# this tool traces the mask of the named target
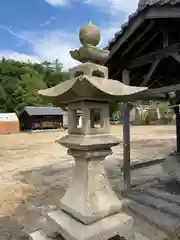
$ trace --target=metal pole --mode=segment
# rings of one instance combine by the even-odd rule
[[[180,116],[179,111],[179,107],[178,105],[175,109],[176,119],[176,136],[177,146],[176,149],[177,147],[177,152],[180,152]]]
[[[127,102],[126,101],[123,105],[124,116],[123,127],[123,168],[124,182],[126,189],[129,189],[131,186],[131,180],[130,163],[131,165],[130,156],[130,124],[129,111],[129,107]],[[129,73],[127,70],[124,70],[122,74],[122,79],[124,84],[129,85],[130,82]]]

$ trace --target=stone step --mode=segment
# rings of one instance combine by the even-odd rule
[[[135,190],[128,194],[129,197],[135,201],[144,205],[147,206],[151,207],[160,211],[163,213],[167,213],[173,216],[178,217],[180,218],[180,206],[176,203],[169,202],[164,200],[160,198],[156,195],[150,195],[146,192],[142,192],[137,190]]]
[[[129,204],[129,209],[134,213],[142,217],[148,222],[162,231],[169,236],[176,236],[178,231],[180,230],[180,220],[177,218],[164,213],[163,213],[157,209],[151,208],[153,207],[143,205],[136,202],[132,201],[130,205]]]
[[[180,196],[179,196],[176,194],[171,194],[162,190],[161,190],[154,188],[149,188],[147,189],[147,193],[148,193],[153,196],[156,197],[160,198],[164,200],[168,200],[167,201],[175,203],[180,204]]]
[[[138,233],[139,233],[143,236],[150,240],[166,240],[168,239],[167,234],[165,234],[162,230],[158,229],[155,225],[152,224],[143,217],[138,214],[135,213],[131,211],[129,207],[128,206],[125,210],[125,212],[133,217],[134,223],[133,228],[133,232]]]

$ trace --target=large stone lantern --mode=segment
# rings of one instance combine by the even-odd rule
[[[109,239],[117,235],[122,236],[131,229],[133,222],[132,218],[122,212],[122,203],[117,197],[113,191],[108,181],[105,171],[103,162],[106,156],[112,154],[111,147],[115,146],[121,142],[109,133],[109,102],[116,101],[122,102],[123,101],[135,100],[139,98],[139,94],[147,89],[143,87],[131,87],[123,84],[118,81],[108,79],[108,71],[107,67],[101,65],[108,59],[109,51],[99,49],[95,46],[100,42],[100,32],[97,26],[90,23],[80,30],[80,41],[83,45],[79,50],[71,51],[71,57],[83,63],[70,70],[70,80],[61,83],[55,87],[39,91],[39,94],[46,100],[53,103],[67,105],[68,109],[68,135],[60,139],[58,142],[68,148],[68,153],[75,158],[75,167],[72,181],[64,196],[61,200],[61,209],[55,212],[47,213],[47,221],[49,226],[53,226],[56,232],[59,232],[63,238],[68,239],[80,240]],[[43,240],[47,237],[41,231],[31,234],[31,239],[38,239],[39,235]],[[82,121],[81,127],[77,124],[77,118],[78,114],[81,113]]]

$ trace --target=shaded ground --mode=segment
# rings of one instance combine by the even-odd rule
[[[53,141],[67,133],[65,132],[55,132],[48,132],[27,134],[27,133],[12,135],[0,136],[0,214],[0,240],[19,240],[26,231],[30,232],[42,227],[44,223],[44,212],[56,208],[59,204],[59,200],[63,195],[65,190],[68,185],[71,178],[72,166],[73,163],[72,158],[66,155],[66,149]],[[135,126],[131,128],[132,136],[132,161],[141,161],[156,157],[161,158],[171,151],[175,145],[175,126]],[[113,156],[108,157],[106,163],[109,178],[117,194],[120,195],[120,191],[123,187],[122,182],[122,175],[120,171],[120,167],[122,163],[122,146],[121,144],[113,149]],[[133,171],[132,176],[133,183],[139,183],[139,181],[146,181],[155,177],[159,177],[164,175],[159,164],[148,168]],[[122,139],[122,129],[118,126],[114,126],[111,130],[113,134],[119,135]]]

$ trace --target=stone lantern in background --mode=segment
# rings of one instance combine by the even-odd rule
[[[47,213],[47,224],[53,226],[54,231],[58,232],[63,238],[68,240],[75,239],[80,240],[109,239],[118,235],[122,236],[130,230],[133,223],[133,219],[122,212],[122,202],[117,198],[110,185],[106,176],[103,162],[106,156],[112,154],[111,147],[115,146],[121,142],[109,133],[110,124],[109,121],[109,102],[116,101],[122,102],[135,100],[139,98],[139,94],[147,89],[143,87],[131,87],[123,84],[118,81],[108,79],[108,67],[102,66],[108,58],[109,51],[100,49],[96,47],[100,40],[100,31],[97,26],[90,23],[80,30],[79,38],[83,46],[79,50],[71,51],[71,56],[82,63],[70,70],[70,80],[65,81],[54,87],[44,90],[40,90],[39,93],[43,98],[52,103],[67,105],[68,109],[68,134],[57,141],[68,149],[68,154],[72,156],[75,160],[75,167],[72,181],[61,201],[61,207],[58,211]],[[31,234],[31,239],[52,239],[44,235],[43,230],[35,233]],[[80,127],[77,122],[77,116],[81,111],[82,122]]]

